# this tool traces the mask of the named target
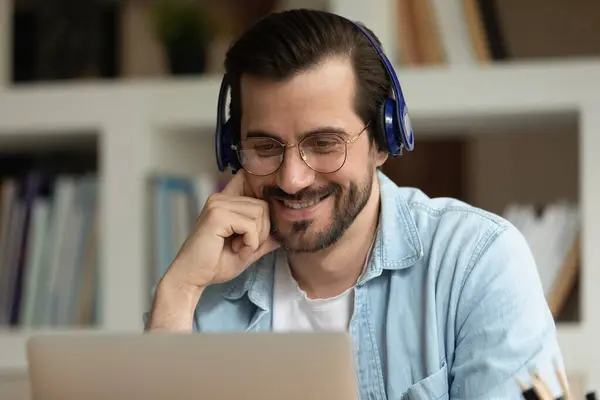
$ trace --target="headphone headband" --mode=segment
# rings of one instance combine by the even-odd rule
[[[382,105],[380,110],[381,120],[379,124],[380,128],[375,134],[380,136],[379,143],[385,143],[387,152],[393,156],[401,155],[403,148],[411,152],[414,148],[414,135],[412,127],[401,86],[392,64],[371,34],[361,25],[352,21],[348,21],[353,25],[365,36],[378,55],[391,81],[391,87],[394,97],[388,97]],[[229,87],[228,76],[224,74],[219,92],[217,107],[217,122],[215,140],[215,149],[218,169],[222,172],[229,166],[234,173],[242,167],[236,153],[232,148],[235,129],[230,119],[226,119],[226,107],[227,91]]]

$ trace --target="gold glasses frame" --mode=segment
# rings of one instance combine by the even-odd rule
[[[344,166],[347,159],[348,146],[354,143],[370,125],[369,121],[361,130],[358,134],[348,139],[344,138],[341,134],[333,132],[327,134],[337,136],[341,141],[345,143],[344,154],[344,160],[338,168],[329,172],[322,172],[315,169],[308,163],[306,154],[302,151],[301,146],[303,141],[314,136],[315,135],[308,135],[297,142],[288,144],[283,143],[276,139],[271,137],[265,137],[279,144],[283,148],[278,165],[272,172],[264,174],[258,174],[249,170],[243,165],[242,158],[240,155],[240,145],[231,145],[231,149],[235,151],[241,166],[250,174],[257,176],[267,176],[276,173],[281,167],[285,158],[286,150],[297,147],[299,152],[300,157],[303,161],[305,165],[315,172],[322,174],[331,174],[337,172]],[[240,143],[244,141],[245,139],[241,139]]]

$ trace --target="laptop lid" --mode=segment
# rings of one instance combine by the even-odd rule
[[[344,333],[249,333],[203,334],[146,333],[134,334],[99,333],[79,333],[36,336],[28,340],[27,349],[32,396],[32,400],[63,399],[220,399],[303,400],[312,399],[345,400],[357,398],[353,352],[349,336]]]

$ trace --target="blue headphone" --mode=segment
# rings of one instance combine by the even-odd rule
[[[361,26],[352,22],[366,37],[377,52],[390,79],[394,98],[388,97],[383,103],[379,112],[380,121],[378,121],[380,127],[375,133],[379,142],[389,154],[395,157],[402,154],[402,150],[412,151],[414,147],[414,135],[406,104],[399,81],[392,65],[383,51],[369,33]],[[222,172],[229,166],[234,173],[241,168],[236,152],[232,148],[235,129],[230,119],[226,119],[226,101],[229,84],[226,74],[224,75],[219,92],[215,144],[216,157],[218,168]]]

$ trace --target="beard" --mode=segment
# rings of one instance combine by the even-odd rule
[[[278,222],[273,212],[270,213],[271,229],[271,234],[281,247],[290,253],[313,253],[325,249],[334,244],[341,238],[367,204],[371,193],[374,178],[370,174],[364,182],[351,182],[346,189],[337,184],[331,183],[324,187],[316,189],[306,188],[293,195],[288,194],[278,187],[264,187],[263,192],[263,199],[270,204],[277,200],[272,197],[288,200],[307,201],[314,199],[322,199],[327,196],[333,197],[334,203],[332,215],[292,222],[290,228],[285,229]],[[327,218],[325,227],[318,229],[311,229],[316,223],[320,223]]]

